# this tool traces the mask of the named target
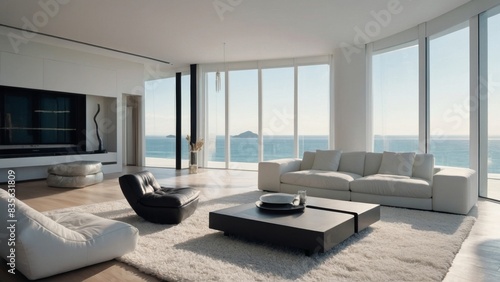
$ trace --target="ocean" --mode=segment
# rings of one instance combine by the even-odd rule
[[[264,136],[264,160],[269,160],[292,157],[294,145],[292,136]],[[258,162],[258,138],[241,138],[231,137],[231,148],[230,152],[232,161],[237,162],[245,162],[249,163]],[[175,158],[175,138],[168,138],[164,136],[146,136],[146,157],[165,158]],[[328,149],[328,136],[306,136],[299,139],[299,155],[302,156],[304,151],[314,151],[317,149]],[[224,136],[217,136],[215,139],[215,144],[211,147],[204,146],[203,150],[209,150],[209,160],[217,162],[225,162],[225,140]],[[187,142],[183,139],[182,146],[182,159],[188,159],[188,151]]]
[[[448,139],[436,139],[432,140],[430,145],[431,151],[435,158],[436,165],[446,166],[469,167],[469,140],[464,138],[456,137]],[[258,162],[258,138],[239,138],[231,137],[231,161],[235,162],[252,163]],[[268,160],[293,157],[293,136],[264,136],[264,160]],[[374,152],[381,152],[386,151],[407,152],[417,151],[418,146],[418,141],[417,137],[399,136],[384,137],[386,138],[376,137],[374,141]],[[164,136],[146,136],[146,157],[173,159],[175,158],[175,138],[168,138]],[[299,139],[299,156],[301,157],[304,151],[314,151],[317,149],[328,149],[328,136],[304,136]],[[488,173],[500,173],[500,139],[493,139],[489,141]],[[210,146],[205,145],[203,150],[209,150],[209,161],[221,162],[225,162],[225,155],[224,136],[216,136],[214,145]],[[188,153],[187,142],[183,139],[182,146],[182,159],[188,159]]]

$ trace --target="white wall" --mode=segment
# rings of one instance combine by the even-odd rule
[[[97,109],[97,103],[101,104],[101,112],[98,117],[99,129],[106,150],[111,153],[104,155],[94,155],[63,157],[38,157],[35,161],[31,158],[0,159],[0,182],[5,182],[8,169],[16,169],[16,179],[23,180],[46,177],[47,165],[80,159],[98,159],[105,163],[104,172],[120,172],[122,168],[123,125],[126,113],[122,106],[122,97],[126,94],[144,96],[144,78],[145,70],[144,63],[115,57],[110,51],[100,51],[93,47],[88,47],[87,53],[84,46],[69,46],[67,42],[60,40],[48,39],[38,35],[31,40],[17,46],[12,45],[13,35],[22,32],[0,27],[0,84],[2,85],[68,92],[87,95],[87,139],[87,151],[97,150],[98,146],[93,118]]]

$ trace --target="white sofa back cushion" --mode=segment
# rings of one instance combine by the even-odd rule
[[[412,177],[415,177],[427,180],[431,182],[432,183],[434,172],[434,156],[431,154],[416,154],[415,159],[413,166],[413,170]]]
[[[303,157],[300,166],[300,170],[309,170],[312,168],[314,161],[316,152],[306,151],[304,151]]]
[[[342,153],[342,151],[336,150],[316,150],[314,161],[312,168],[313,170],[336,171],[337,171]]]
[[[382,159],[382,153],[366,152],[365,157],[365,163],[364,172],[363,176],[373,175],[378,173]]]
[[[404,153],[390,152],[384,151],[383,154],[381,164],[378,173],[381,174],[385,174],[405,176],[410,177],[412,176],[414,160],[415,160],[415,153],[413,152]]]
[[[365,156],[366,152],[362,151],[358,152],[346,152],[342,153],[339,166],[338,171],[354,173],[355,174],[362,176],[364,172],[365,160]]]

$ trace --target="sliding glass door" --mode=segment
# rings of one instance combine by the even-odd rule
[[[314,151],[320,148],[324,150],[329,148],[330,112],[330,66],[327,64],[319,64],[317,65],[306,65],[297,67],[297,97],[297,124],[298,146],[298,153],[297,157],[302,158],[304,151]]]
[[[145,165],[153,167],[164,167],[175,168],[175,135],[176,131],[175,100],[175,77],[168,78],[160,79],[145,82],[145,145],[146,149],[145,160]]]
[[[418,137],[419,133],[419,103],[418,50],[418,46],[417,42],[411,42],[375,52],[372,58],[372,92],[373,114],[373,148],[374,152],[392,151],[404,151],[417,152],[419,148],[419,141]]]
[[[487,153],[483,153],[484,159],[480,172],[481,184],[480,194],[481,196],[500,200],[500,101],[500,6],[481,15],[480,16],[480,75],[481,99],[486,106],[487,114],[482,116],[481,124],[486,127],[486,132],[482,133],[487,136],[487,142],[482,142],[483,148]]]
[[[229,115],[228,119],[229,125],[229,146],[230,150],[229,159],[229,168],[238,169],[257,169],[259,144],[258,146],[258,121],[259,117],[258,98],[258,73],[256,69],[244,70],[230,71],[228,77],[230,82],[228,91],[229,101]]]
[[[439,34],[430,37],[428,49],[428,86],[430,130],[430,143],[427,151],[434,155],[436,165],[460,167],[469,167],[470,127],[469,117],[470,90],[469,83],[470,77],[469,26],[466,22]]]
[[[220,82],[220,89],[217,89],[216,84],[216,72],[209,72],[205,74],[206,111],[205,120],[205,145],[203,150],[206,161],[206,166],[212,168],[226,168],[226,144],[225,140],[226,134],[226,103],[225,72],[219,72]]]
[[[204,127],[199,130],[207,142],[203,154],[203,166],[210,168],[225,168],[251,170],[256,170],[260,161],[288,158],[301,158],[304,151],[314,151],[318,149],[328,149],[330,145],[329,138],[331,125],[330,72],[329,56],[291,60],[266,61],[257,63],[250,62],[229,64],[224,65],[225,71],[220,72],[220,89],[216,89],[218,83],[216,70],[221,66],[213,65],[205,66],[203,71],[201,113],[204,118]]]
[[[159,167],[176,168],[176,139],[181,137],[181,168],[188,168],[188,145],[185,139],[186,135],[190,134],[190,74],[181,76],[181,110],[181,119],[177,120],[176,115],[177,111],[176,106],[176,77],[171,77],[148,81],[145,82],[145,166],[154,167]],[[181,125],[181,136],[176,136],[176,125],[179,121]]]
[[[262,116],[263,148],[263,161],[284,158],[294,158],[294,105],[294,70],[292,66],[286,68],[271,68],[262,70]]]

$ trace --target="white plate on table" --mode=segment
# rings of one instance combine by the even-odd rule
[[[296,195],[289,194],[283,193],[274,193],[272,194],[267,194],[260,197],[260,201],[265,204],[292,204],[296,198],[298,196]]]
[[[302,205],[296,204],[298,205],[290,204],[267,204],[260,202],[262,201],[258,201],[255,203],[258,208],[265,210],[276,212],[286,212],[303,211],[305,207],[306,206]]]

